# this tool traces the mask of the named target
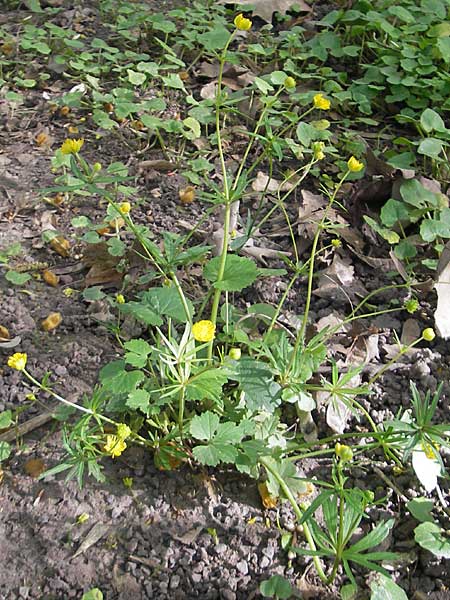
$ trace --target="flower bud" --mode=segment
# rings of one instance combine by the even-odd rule
[[[239,360],[241,357],[241,349],[239,348],[231,348],[229,351],[229,357],[233,360]]]
[[[284,83],[284,87],[287,89],[292,89],[296,87],[296,81],[293,77],[289,76],[285,79]]]
[[[427,328],[423,330],[422,334],[422,338],[426,341],[430,342],[434,340],[435,336],[435,333],[433,329],[431,328]]]

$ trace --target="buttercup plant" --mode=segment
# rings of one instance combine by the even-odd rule
[[[105,220],[101,224],[77,217],[73,225],[86,231],[81,239],[89,243],[100,243],[106,230],[108,253],[119,258],[126,269],[127,252],[134,252],[152,268],[152,275],[137,288],[123,290],[110,300],[120,316],[114,329],[123,357],[104,366],[99,373],[100,384],[82,406],[71,402],[54,392],[47,376],[40,382],[27,370],[27,354],[16,353],[7,361],[10,367],[20,371],[37,388],[82,415],[76,424],[65,428],[63,440],[68,457],[46,474],[66,471],[81,483],[86,473],[102,480],[101,461],[105,456],[117,459],[134,443],[153,451],[155,464],[161,469],[179,468],[183,463],[213,466],[227,464],[263,483],[267,501],[272,506],[280,499],[287,500],[303,530],[307,548],[298,546],[292,539],[292,551],[311,555],[320,580],[330,585],[341,567],[354,582],[350,563],[385,572],[379,563],[393,554],[370,551],[388,536],[394,520],[381,523],[355,544],[351,538],[374,501],[374,495],[348,486],[348,472],[365,454],[381,448],[392,461],[403,464],[397,436],[377,425],[357,397],[367,393],[391,363],[381,368],[366,385],[352,387],[351,380],[363,370],[361,365],[341,372],[328,358],[327,341],[340,326],[321,330],[310,338],[308,331],[317,258],[339,249],[338,226],[330,219],[345,180],[365,167],[363,163],[351,155],[340,179],[323,190],[329,201],[317,225],[309,257],[305,261],[299,257],[286,203],[310,171],[326,158],[328,136],[305,140],[300,136],[305,116],[316,110],[329,111],[332,102],[319,92],[301,115],[291,97],[297,81],[282,70],[257,79],[248,91],[259,100],[261,109],[247,140],[241,160],[232,170],[226,156],[225,121],[241,118],[236,106],[242,97],[224,90],[224,68],[238,31],[250,31],[253,22],[240,14],[217,56],[219,67],[213,108],[215,141],[220,169],[220,184],[211,181],[205,197],[222,212],[216,236],[216,256],[210,258],[211,246],[189,244],[191,237],[165,233],[157,244],[146,226],[136,223],[134,190],[128,186],[128,172],[124,165],[90,165],[81,152],[87,147],[82,139],[64,141],[57,158],[66,172],[54,191],[87,193],[107,203]],[[238,253],[277,209],[284,216],[293,244],[293,257],[283,257],[284,270],[261,270],[253,260]],[[342,405],[369,422],[370,431],[334,435],[310,442],[301,429],[316,407],[315,392],[326,392],[330,403]],[[267,163],[270,173],[284,156],[294,156],[299,167],[280,184],[273,207],[266,209],[267,189],[263,192],[259,207],[244,226],[239,214],[258,166]],[[260,276],[288,274],[287,285],[276,306],[264,306],[266,313],[232,305],[232,295],[252,285]],[[321,491],[310,503],[300,500],[312,484],[299,476],[295,461],[321,455],[332,457],[331,482],[316,482]],[[305,307],[297,328],[286,326],[279,317],[290,292],[300,280],[306,280]],[[204,301],[195,303],[179,272],[191,264],[202,265]],[[126,340],[121,331],[122,316],[134,318],[142,325],[142,337]],[[372,293],[351,311],[345,324],[371,315],[364,311]],[[414,343],[399,349],[399,356],[418,343],[434,339],[428,327]],[[331,365],[329,380],[319,373],[325,364]],[[321,508],[325,524],[319,527],[315,514]],[[251,153],[258,145],[259,152],[254,159]]]

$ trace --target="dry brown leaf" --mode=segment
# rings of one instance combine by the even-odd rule
[[[0,326],[0,341],[5,341],[10,340],[10,335],[9,330],[5,327],[1,325]]]
[[[447,242],[442,253],[438,264],[437,273],[437,280],[434,285],[437,295],[437,307],[434,315],[437,333],[444,339],[450,338],[450,242]]]
[[[255,179],[252,183],[252,189],[257,192],[270,192],[274,193],[280,191],[286,191],[292,189],[293,184],[287,181],[279,181],[270,177],[261,171],[258,171],[257,175]]]
[[[417,320],[413,318],[409,318],[404,322],[403,326],[400,340],[403,345],[408,346],[413,342],[420,337],[421,333],[421,329],[419,324]]]
[[[50,313],[41,323],[41,326],[44,331],[49,332],[55,329],[61,324],[62,320],[62,318],[61,313],[57,312],[52,312],[54,313]]]
[[[110,526],[102,523],[96,523],[89,532],[86,537],[72,557],[73,559],[87,551],[89,548],[95,544],[110,531]]]
[[[301,12],[311,12],[312,10],[310,6],[303,0],[233,0],[233,4],[237,5],[244,11],[246,6],[252,6],[252,14],[259,17],[269,23],[272,21],[272,17],[275,12],[279,12],[281,14],[285,14],[294,7]],[[218,0],[218,4],[229,4],[231,0]]]
[[[59,282],[59,277],[54,273],[50,270],[47,269],[43,271],[42,276],[45,282],[49,285],[53,287],[57,287]]]
[[[34,478],[38,478],[45,470],[46,466],[43,460],[39,458],[31,458],[26,461],[24,467],[26,474]]]
[[[63,257],[68,257],[70,253],[70,242],[62,236],[55,236],[50,242],[50,247],[58,254]]]
[[[196,191],[194,186],[187,186],[187,187],[180,189],[178,193],[181,204],[189,204],[193,202],[195,198],[196,194]]]
[[[271,509],[276,508],[279,499],[271,495],[267,487],[267,482],[262,482],[258,484],[258,489],[262,502],[263,506],[267,509]]]

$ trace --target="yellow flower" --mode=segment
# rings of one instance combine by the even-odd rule
[[[357,172],[361,171],[364,167],[364,164],[356,159],[354,156],[351,156],[347,162],[347,165],[350,172]]]
[[[131,434],[132,432],[130,428],[127,424],[121,423],[120,422],[117,426],[117,436],[120,440],[124,440],[128,438]]]
[[[113,435],[109,434],[111,435],[107,435],[107,439],[106,443],[103,448],[105,452],[109,453],[112,457],[112,458],[120,456],[127,446],[123,439],[119,438],[117,435]]]
[[[242,13],[241,13],[236,16],[234,20],[234,24],[238,30],[245,31],[251,30],[250,29],[252,25],[252,21],[248,18],[244,17]]]
[[[116,302],[119,304],[123,304],[125,303],[125,299],[123,295],[121,294],[117,294],[116,297]]]
[[[209,342],[213,340],[215,335],[215,325],[209,320],[203,320],[196,323],[192,326],[192,333],[195,340],[201,342]]]
[[[98,172],[102,169],[102,167],[101,163],[97,162],[93,164],[93,171],[97,173]]]
[[[84,143],[84,139],[66,139],[63,143],[61,147],[61,152],[64,154],[77,154],[81,149]]]
[[[343,444],[337,443],[336,442],[335,449],[335,453],[337,457],[341,459],[342,462],[347,462],[351,461],[353,457],[353,453],[352,449],[348,446]]]
[[[331,105],[331,102],[320,93],[319,93],[315,95],[314,94],[313,101],[314,108],[324,110],[329,110]]]
[[[130,202],[121,202],[123,203],[119,204],[119,212],[123,215],[127,215],[129,214],[131,210],[131,206]]]
[[[435,333],[433,329],[431,328],[427,328],[423,330],[422,334],[422,338],[426,341],[427,341],[431,342],[435,337]]]
[[[340,248],[342,245],[341,239],[335,238],[331,240],[331,245],[335,248]]]
[[[25,368],[27,361],[27,354],[25,353],[16,353],[9,357],[7,362],[8,366],[19,371],[23,371]]]
[[[75,291],[73,288],[68,287],[63,290],[63,295],[69,298],[70,297],[74,295]]]
[[[313,151],[313,155],[315,160],[321,160],[325,158],[325,154],[323,150],[325,146],[324,142],[314,142],[312,147]]]

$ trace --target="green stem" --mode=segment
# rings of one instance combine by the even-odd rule
[[[327,579],[327,583],[331,584],[335,578],[341,561],[344,548],[344,509],[345,505],[343,491],[342,466],[340,461],[337,466],[339,481],[339,518],[338,535],[336,543],[336,553],[331,573]]]
[[[116,427],[120,424],[105,416],[85,407],[72,402],[55,393],[52,389],[44,385],[33,377],[25,368],[22,372],[27,378],[42,391],[49,394],[58,401],[74,409],[99,419]],[[148,440],[133,432],[130,436],[131,437],[142,442],[146,445],[148,445]]]
[[[348,170],[339,181],[330,199],[323,216],[317,228],[314,238],[311,252],[309,268],[306,300],[305,309],[300,330],[297,336],[293,351],[290,360],[287,370],[288,374],[291,370],[301,345],[303,342],[308,320],[311,301],[315,261],[315,257],[320,236],[327,218],[329,210],[330,210],[342,185],[349,174],[351,170]]]
[[[295,515],[299,522],[301,521],[303,514],[298,504],[289,487],[276,470],[264,458],[260,458],[259,462],[267,471],[271,473],[278,483],[285,496],[291,505]],[[322,581],[327,584],[328,583],[328,579],[325,574],[320,560],[318,556],[312,556],[317,573]],[[311,550],[316,552],[316,546],[309,528],[306,522],[303,525],[303,530],[307,541]]]
[[[231,208],[231,201],[228,177],[223,148],[220,118],[220,110],[222,99],[222,87],[223,73],[227,50],[236,32],[233,32],[227,42],[220,57],[216,96],[215,103],[215,123],[218,151],[223,180],[223,195],[225,206],[223,230],[223,240],[217,279],[217,285],[223,280],[228,250],[229,235]],[[215,288],[210,319],[214,326],[216,326],[218,310],[221,294],[220,286]],[[207,355],[208,361],[212,361],[213,341],[212,339],[208,346]]]

